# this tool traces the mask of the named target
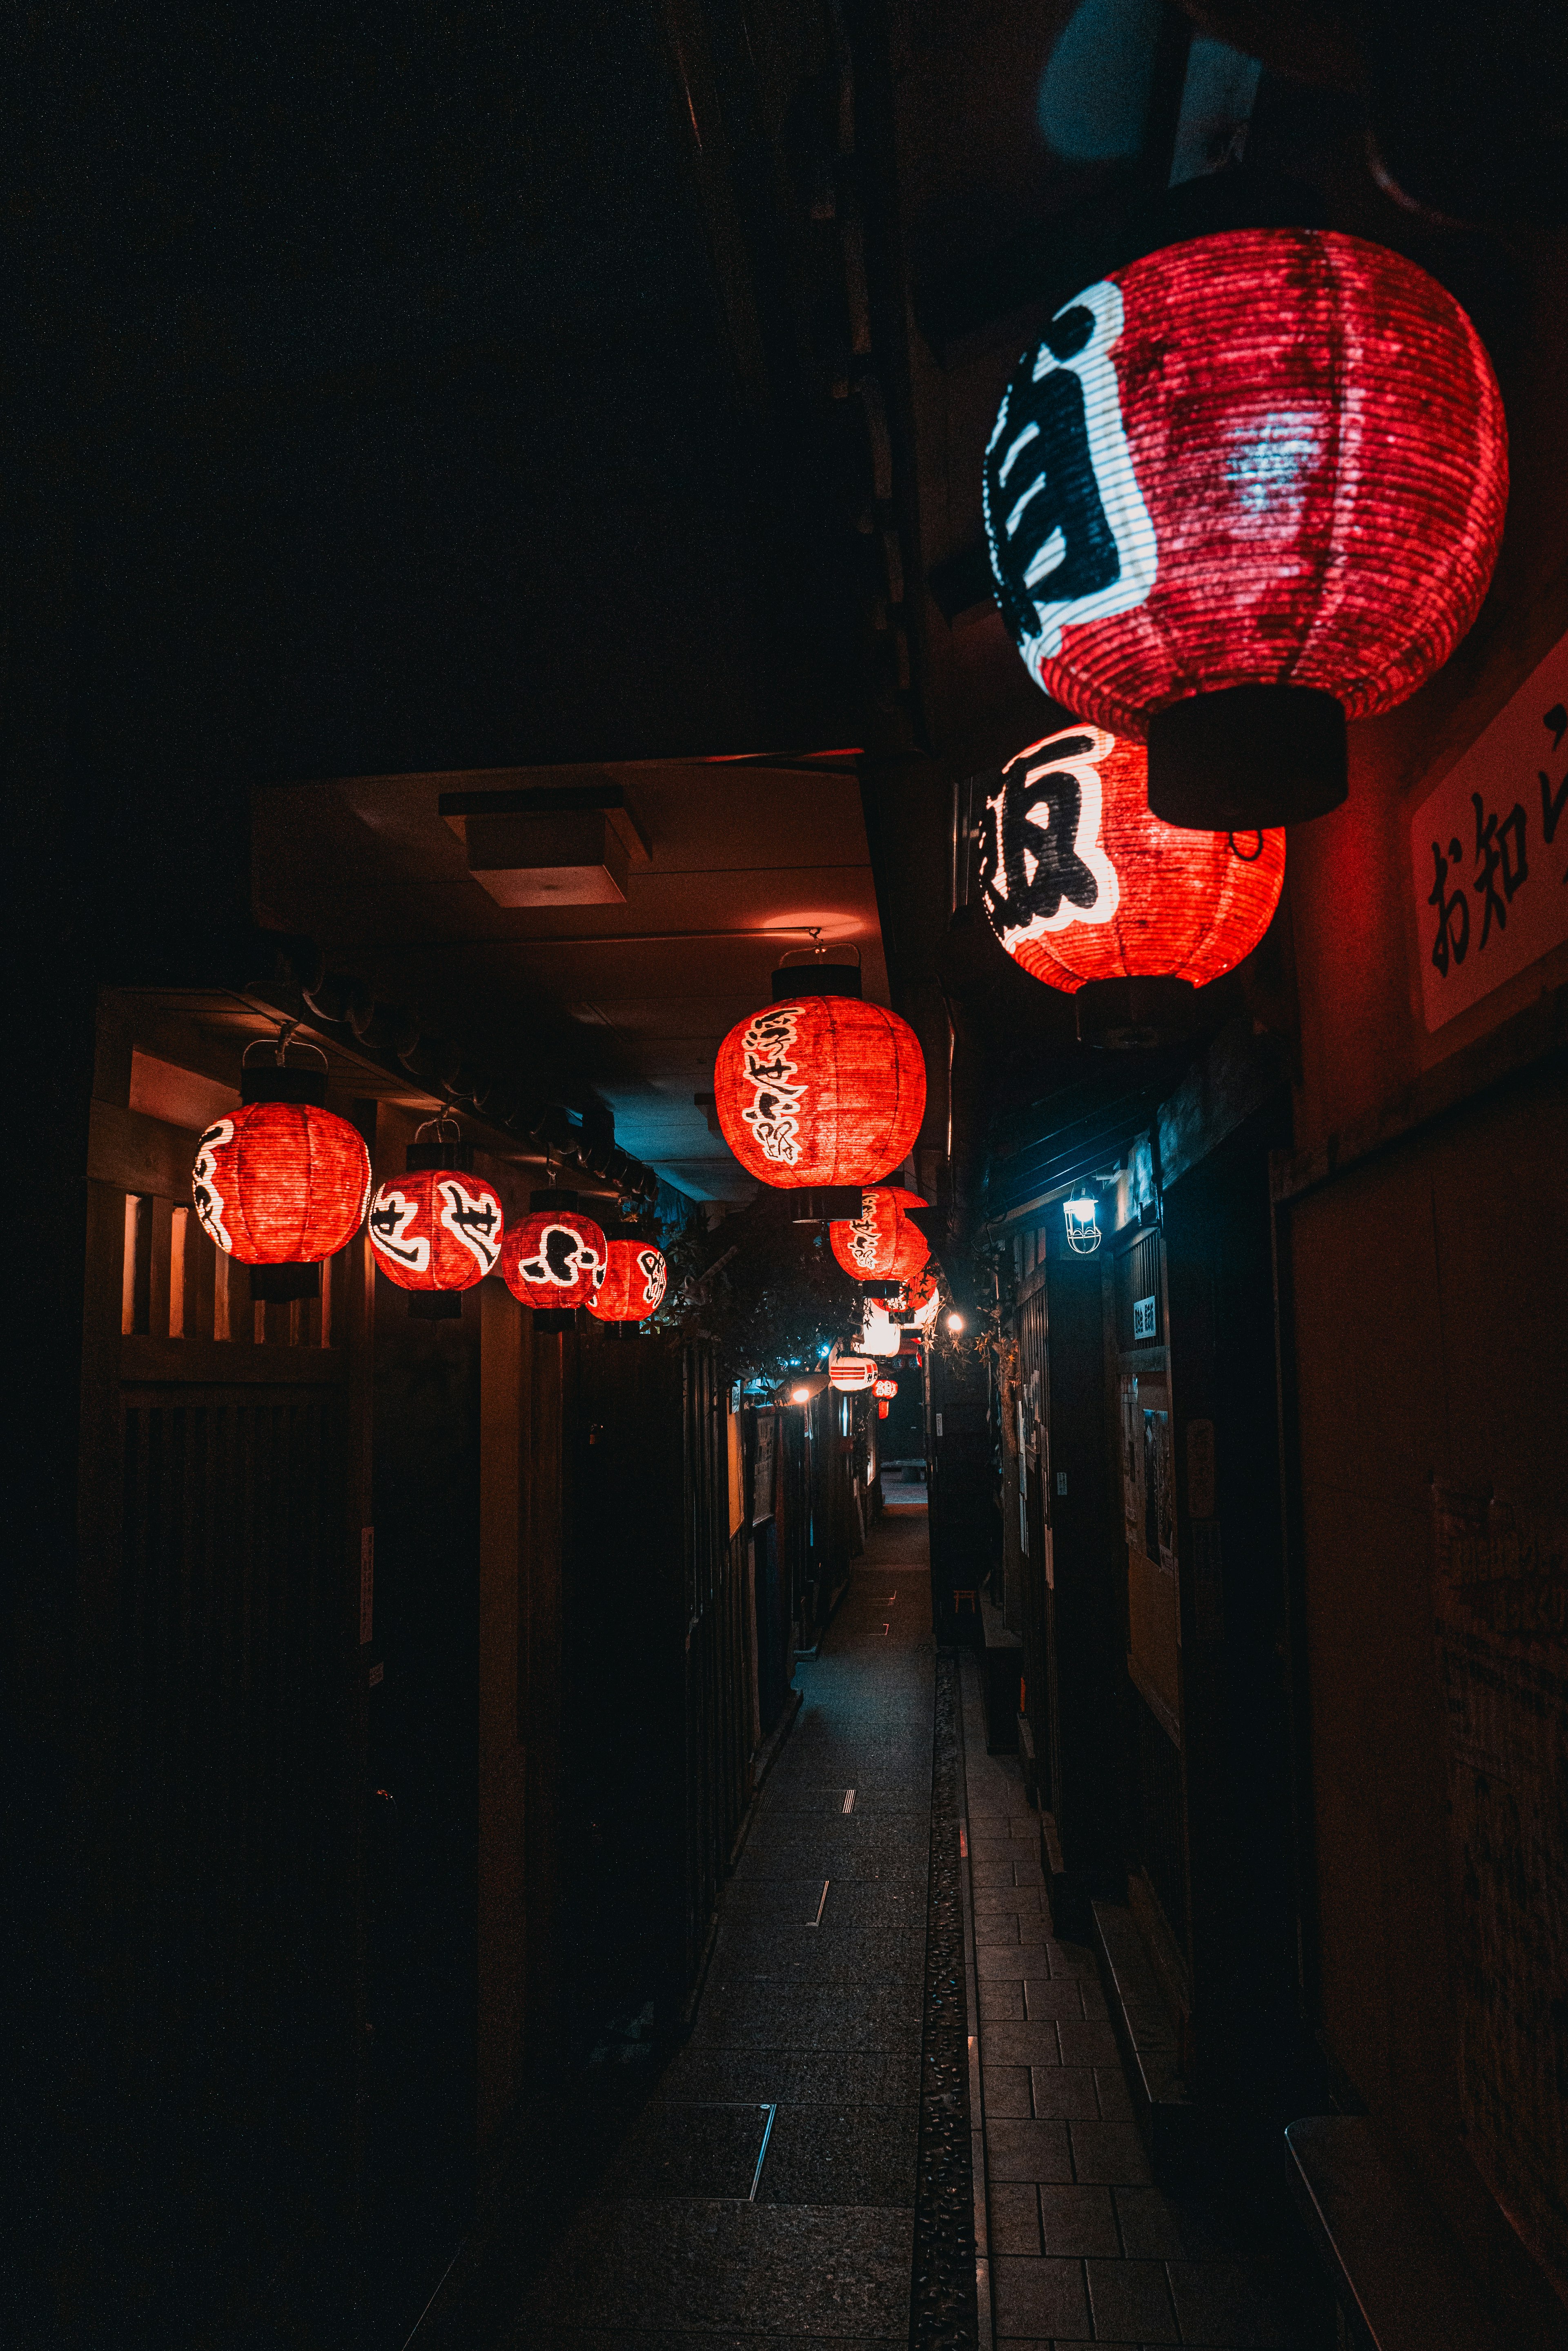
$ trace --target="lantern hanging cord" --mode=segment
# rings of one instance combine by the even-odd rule
[[[276,1062],[279,1066],[285,1065],[287,1047],[295,1032],[301,1024],[298,1018],[287,1018],[280,1023],[278,1035],[274,1047]]]
[[[449,1129],[457,1139],[461,1140],[461,1123],[449,1105],[444,1107],[433,1117],[420,1123],[416,1128],[415,1142],[425,1133],[434,1128],[439,1143],[445,1130]]]

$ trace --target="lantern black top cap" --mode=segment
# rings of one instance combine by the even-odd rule
[[[775,1002],[827,995],[861,998],[863,992],[859,945],[848,943],[855,963],[826,960],[827,950],[816,944],[810,949],[789,949],[772,976],[772,998]],[[809,956],[808,961],[791,966],[789,961],[789,955]],[[812,931],[813,940],[820,938],[820,932]]]
[[[530,1211],[540,1211],[575,1209],[579,1205],[579,1194],[574,1188],[547,1187],[530,1192]]]
[[[443,1170],[465,1174],[473,1172],[474,1146],[463,1141],[459,1123],[445,1108],[416,1128],[415,1141],[405,1151],[407,1173]],[[434,1134],[434,1139],[427,1142],[423,1138]]]
[[[325,1104],[329,1066],[325,1052],[318,1046],[307,1043],[302,1049],[319,1056],[321,1069],[287,1065],[286,1057],[297,1021],[285,1021],[276,1040],[253,1039],[242,1051],[240,1099],[246,1106],[267,1102],[291,1102],[323,1108]],[[250,1064],[249,1055],[258,1047],[269,1045],[274,1057],[272,1064]]]

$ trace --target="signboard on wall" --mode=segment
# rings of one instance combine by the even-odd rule
[[[1426,1026],[1432,1033],[1557,946],[1568,942],[1568,638],[1563,639],[1414,813],[1411,820],[1410,851]]]
[[[1435,1615],[1448,1752],[1457,1968],[1458,2094],[1468,2151],[1515,2230],[1563,2287],[1568,2281],[1568,1524],[1520,1510],[1501,1498],[1435,1486]]]

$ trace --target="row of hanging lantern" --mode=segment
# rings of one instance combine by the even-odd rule
[[[1059,309],[1009,380],[985,455],[982,506],[998,605],[1020,654],[1040,687],[1082,721],[1030,747],[1001,771],[979,823],[981,896],[993,929],[1019,967],[1057,989],[1155,977],[1201,987],[1231,968],[1262,939],[1283,887],[1286,825],[1327,813],[1347,795],[1346,720],[1392,709],[1440,668],[1476,618],[1500,548],[1508,486],[1506,423],[1495,375],[1469,319],[1445,288],[1398,254],[1335,232],[1233,230],[1166,246],[1088,287]]]
[[[508,1227],[495,1187],[473,1171],[473,1151],[446,1115],[426,1123],[407,1150],[404,1174],[383,1181],[372,1196],[370,1155],[356,1127],[325,1107],[327,1071],[286,1063],[287,1029],[269,1066],[242,1062],[241,1107],[213,1123],[199,1140],[192,1192],[201,1226],[222,1252],[250,1267],[253,1296],[273,1301],[312,1296],[319,1290],[320,1263],[345,1247],[365,1221],[373,1260],[392,1282],[410,1294],[410,1312],[431,1319],[461,1313],[461,1294],[497,1271],[514,1296],[540,1314],[570,1313],[580,1307],[606,1323],[635,1323],[653,1314],[664,1297],[668,1274],[661,1250],[632,1227],[610,1234],[579,1207],[576,1192],[549,1188],[532,1193],[528,1216]]]

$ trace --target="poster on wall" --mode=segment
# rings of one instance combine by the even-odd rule
[[[1145,1407],[1143,1411],[1144,1510],[1142,1545],[1147,1558],[1157,1562],[1166,1573],[1176,1573],[1175,1532],[1175,1502],[1172,1445],[1169,1410]]]
[[[1121,1382],[1123,1489],[1125,1538],[1130,1547],[1144,1548],[1143,1458],[1144,1455],[1142,1422],[1138,1404],[1138,1377],[1133,1374],[1124,1374]]]
[[[1568,1522],[1531,1513],[1500,1498],[1435,1485],[1435,1623],[1449,1768],[1452,1869],[1457,1937],[1458,2078],[1462,2124],[1469,2153],[1521,2238],[1564,2291],[1568,2289]]]
[[[1411,869],[1426,1026],[1431,1033],[1554,947],[1568,942],[1568,637],[1555,646],[1474,744],[1413,812],[1410,835]]]
[[[774,1514],[774,1477],[775,1447],[778,1416],[771,1411],[762,1411],[757,1415],[757,1448],[754,1475],[754,1522],[759,1522]]]

